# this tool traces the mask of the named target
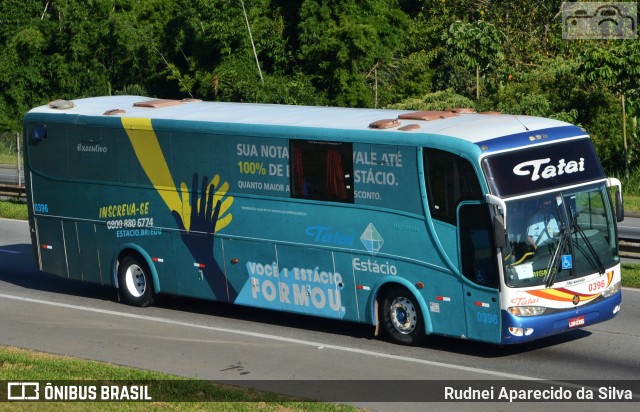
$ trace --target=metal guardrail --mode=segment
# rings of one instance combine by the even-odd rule
[[[636,259],[640,259],[640,242],[637,240],[619,239],[620,254],[622,257]]]
[[[13,197],[26,198],[26,190],[24,186],[10,184],[0,183],[0,196],[9,196]]]

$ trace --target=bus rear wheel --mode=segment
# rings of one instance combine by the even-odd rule
[[[123,300],[127,303],[134,306],[145,307],[153,303],[154,298],[153,287],[149,268],[145,261],[127,254],[120,262],[118,270],[119,287]]]
[[[411,292],[405,288],[400,286],[394,286],[385,293],[383,298],[381,311],[383,328],[388,337],[395,342],[406,345],[416,345],[424,341],[425,335],[424,322],[419,305]]]

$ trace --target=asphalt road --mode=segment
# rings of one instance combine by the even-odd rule
[[[24,172],[22,169],[20,172],[20,180],[19,182],[18,175],[18,171],[17,166],[13,165],[0,165],[0,183],[4,183],[16,185],[20,182],[22,184],[23,186],[25,181],[24,178]]]
[[[624,220],[618,224],[618,234],[619,238],[624,239],[631,239],[636,241],[640,241],[640,217],[634,217],[626,216]]]
[[[400,387],[405,379],[440,380],[497,380],[505,382],[529,378],[553,380],[560,383],[575,380],[597,380],[594,386],[615,385],[618,380],[640,380],[640,291],[627,289],[623,291],[623,310],[614,320],[562,335],[515,347],[501,347],[435,336],[421,347],[404,347],[373,337],[373,328],[360,325],[252,309],[187,299],[171,298],[151,308],[135,308],[118,303],[115,291],[102,286],[81,284],[37,271],[32,258],[27,223],[0,219],[0,344],[102,361],[208,380],[241,380],[258,387],[260,382],[278,386],[287,394],[292,382],[306,381],[320,393],[328,390],[330,380],[370,380],[367,385],[388,392],[395,381]],[[634,403],[472,403],[400,403],[396,393],[388,403],[368,403],[360,396],[345,400],[371,409],[384,411],[443,410],[479,411],[520,410],[541,410],[593,411],[614,407],[619,410],[637,410],[640,392],[635,392]]]

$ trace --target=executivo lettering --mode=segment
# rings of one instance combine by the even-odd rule
[[[99,145],[100,144],[89,145],[85,145],[81,143],[80,142],[77,146],[77,151],[80,152],[104,153],[107,153],[108,149],[107,147]]]

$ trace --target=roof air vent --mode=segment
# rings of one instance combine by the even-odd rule
[[[121,109],[110,109],[112,110],[108,110],[102,114],[107,116],[111,115],[116,115],[125,114],[126,112],[125,110]]]
[[[400,119],[413,120],[422,120],[427,121],[436,120],[456,116],[456,114],[452,112],[448,111],[440,111],[431,110],[427,111],[419,111],[403,114],[399,116]]]
[[[385,129],[397,127],[401,124],[400,123],[397,119],[382,119],[369,124],[369,128],[378,129]]]
[[[399,128],[398,130],[405,131],[412,131],[421,129],[421,126],[417,124],[409,124]]]
[[[468,108],[450,108],[445,110],[447,111],[458,114],[470,114],[477,113],[475,110],[475,109],[467,107]]]
[[[48,106],[55,109],[62,110],[69,109],[75,107],[75,103],[72,101],[58,99],[48,103]]]
[[[133,104],[134,107],[157,108],[172,106],[182,104],[182,102],[178,100],[164,99],[156,99],[154,100],[150,100],[139,102]]]

